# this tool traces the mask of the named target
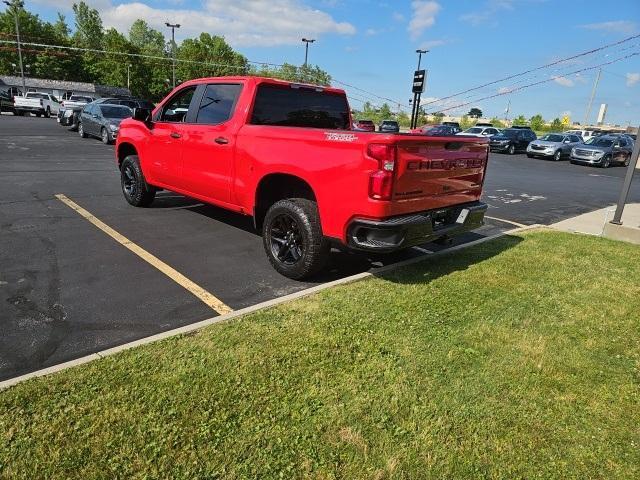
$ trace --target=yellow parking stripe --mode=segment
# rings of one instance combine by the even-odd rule
[[[510,220],[494,217],[485,215],[485,217],[484,218],[501,222],[510,224],[515,226],[521,228],[527,227],[527,225]]]
[[[221,315],[232,312],[233,310],[216,297],[147,251],[113,229],[63,194],[56,194],[55,197],[105,233],[160,271],[190,292],[215,311]]]

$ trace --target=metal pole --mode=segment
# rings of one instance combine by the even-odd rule
[[[640,152],[640,141],[636,141],[634,148],[626,174],[623,186],[617,206],[615,214],[613,219],[610,223],[618,225],[622,225],[622,221],[621,221],[625,205],[627,201],[635,170],[638,164],[638,159]],[[638,131],[640,132],[640,127]]]
[[[307,42],[305,42],[305,59],[304,64],[305,68],[307,67],[308,57],[308,51],[309,43]]]
[[[16,34],[17,47],[19,60],[19,65],[22,83],[23,91],[23,95],[27,94],[26,93],[26,84],[23,65],[20,37],[19,26],[18,7],[23,7],[23,1],[15,0],[12,2],[5,0],[2,2],[11,7],[13,7],[14,18],[15,22]]]
[[[176,48],[175,39],[175,29],[180,28],[180,24],[170,24],[169,22],[165,22],[165,25],[170,28],[171,28],[172,32],[172,85],[174,89],[176,84],[175,67],[176,67],[175,46]]]
[[[598,71],[594,84],[591,94],[587,109],[584,120],[584,125],[585,127],[588,123],[592,107],[592,105],[595,95],[596,91],[599,81],[601,75],[602,69],[598,69]]]
[[[127,89],[131,90],[130,89],[130,70],[131,64],[128,64],[127,67]]]

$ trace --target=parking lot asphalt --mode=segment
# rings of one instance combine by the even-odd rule
[[[99,229],[54,196],[61,193],[119,233],[235,310],[372,268],[443,248],[429,244],[389,256],[375,257],[335,251],[327,271],[310,282],[297,282],[281,276],[272,269],[263,251],[261,238],[252,229],[251,219],[168,192],[161,192],[150,209],[135,209],[123,200],[112,148],[94,139],[82,139],[50,119],[0,115],[0,320],[0,380],[5,379],[218,315],[207,304]],[[522,224],[548,224],[616,202],[626,169],[616,168],[605,170],[508,155],[491,154],[485,189],[485,200],[490,206],[486,226],[460,239],[458,243],[501,232]],[[632,200],[640,201],[640,179],[632,187]]]

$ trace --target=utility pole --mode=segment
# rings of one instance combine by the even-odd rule
[[[587,108],[584,120],[584,122],[583,126],[587,126],[589,119],[591,113],[592,105],[596,92],[596,91],[602,71],[601,67],[600,69],[599,67],[597,74],[591,94]]]
[[[508,104],[505,110],[505,118],[504,116],[505,122],[508,121],[508,118],[510,110],[510,98],[508,101]]]
[[[132,65],[130,63],[128,64],[127,65],[127,89],[131,90],[130,89],[130,69]]]
[[[312,39],[302,38],[302,42],[306,43],[305,44],[305,55],[304,66],[306,69],[308,62],[308,55],[309,43],[314,43],[316,39]]]
[[[21,46],[19,28],[19,24],[18,9],[23,8],[24,4],[22,0],[13,0],[11,3],[7,0],[2,0],[6,5],[13,9],[14,16],[15,20],[16,36],[17,46],[19,61],[19,65],[22,83],[23,91],[23,95],[27,94],[26,93],[26,84],[23,65]]]
[[[411,129],[417,128],[417,123],[419,112],[421,92],[416,92],[414,87],[414,94],[412,110],[411,125]],[[417,49],[416,52],[419,56],[417,69],[416,72],[420,71],[421,62],[421,58],[422,54],[425,54],[430,51],[428,50]],[[415,75],[414,77],[414,83],[415,81]]]
[[[176,85],[175,66],[176,68],[175,47],[176,47],[175,40],[175,29],[180,28],[181,24],[170,24],[169,22],[165,22],[165,25],[171,29],[172,33],[172,86],[174,89]]]

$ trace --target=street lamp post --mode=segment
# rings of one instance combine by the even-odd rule
[[[165,22],[165,25],[170,28],[172,32],[172,85],[174,89],[176,85],[175,68],[176,64],[175,51],[176,44],[175,43],[175,29],[180,28],[181,24],[172,24],[168,22]]]
[[[421,93],[414,93],[414,98],[412,111],[411,126],[412,129],[416,128],[418,119],[420,103]],[[421,58],[422,54],[425,54],[430,51],[428,50],[417,49],[416,52],[419,56],[417,68],[417,72],[420,70],[421,62]]]
[[[7,0],[2,0],[6,5],[11,8],[12,6],[15,19],[16,37],[18,54],[21,77],[23,90],[23,95],[26,94],[26,85],[22,57],[19,28],[18,12],[18,8],[22,8],[24,5],[23,1],[19,0],[14,0],[11,2]]]
[[[132,65],[130,63],[128,64],[127,65],[127,89],[131,90],[130,89],[130,69]]]
[[[306,43],[305,44],[305,58],[304,65],[305,69],[307,67],[308,59],[308,53],[309,43],[314,43],[316,39],[312,39],[302,38],[302,42]]]

